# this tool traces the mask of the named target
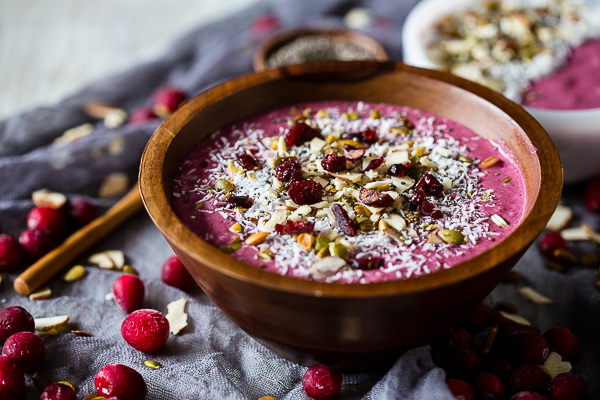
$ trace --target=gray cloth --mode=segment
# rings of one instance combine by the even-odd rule
[[[413,2],[289,0],[261,4],[236,16],[200,29],[181,39],[160,59],[90,85],[74,95],[51,107],[38,108],[0,122],[0,225],[3,231],[16,235],[24,229],[32,191],[44,187],[74,196],[85,196],[104,210],[114,202],[95,198],[100,181],[110,172],[127,171],[134,180],[142,149],[157,123],[108,129],[98,123],[92,135],[70,144],[51,144],[64,130],[88,121],[80,109],[86,101],[104,101],[119,104],[129,110],[148,102],[153,89],[166,83],[177,85],[193,95],[210,86],[251,70],[251,57],[261,38],[251,33],[250,26],[257,16],[269,12],[276,14],[284,26],[311,25],[339,26],[346,10],[359,5],[370,7],[380,20],[365,31],[384,43],[393,59],[400,59],[401,23]],[[129,347],[121,337],[120,326],[125,314],[111,301],[104,300],[119,273],[90,267],[82,280],[68,284],[57,278],[51,282],[52,299],[32,301],[14,294],[11,283],[18,273],[11,273],[0,287],[1,306],[22,305],[37,317],[70,314],[70,328],[93,332],[93,337],[80,337],[69,334],[44,337],[48,353],[43,373],[53,380],[68,380],[77,386],[79,398],[93,391],[93,376],[105,364],[115,362],[129,365],[142,373],[149,387],[148,399],[254,399],[266,395],[282,399],[306,399],[300,380],[306,368],[277,357],[250,338],[226,318],[199,289],[188,294],[167,286],[160,281],[160,265],[172,252],[148,217],[141,212],[96,246],[93,250],[122,249],[133,267],[139,270],[146,287],[145,307],[166,312],[167,303],[182,297],[189,299],[187,308],[190,324],[180,336],[171,336],[164,349],[154,355],[146,355]],[[531,249],[517,267],[526,274],[528,284],[555,299],[555,304],[544,306],[530,304],[517,294],[515,285],[501,285],[489,300],[507,299],[519,305],[523,315],[543,329],[557,325],[569,326],[580,337],[582,350],[574,369],[584,376],[593,394],[598,390],[598,345],[600,294],[592,285],[592,271],[579,269],[565,276],[545,269],[536,249]],[[430,347],[422,347],[405,352],[390,369],[377,372],[345,375],[341,399],[452,399],[444,384],[444,372],[433,364]],[[161,362],[164,367],[158,370],[149,369],[142,363],[150,359]],[[108,149],[122,138],[124,151],[113,155]],[[28,377],[28,399],[38,398],[39,394]]]

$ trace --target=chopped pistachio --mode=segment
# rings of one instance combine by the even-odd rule
[[[381,118],[381,116],[380,112],[378,108],[377,108],[371,113],[370,118],[373,119],[377,119]]]
[[[197,203],[195,206],[195,209],[198,210],[203,208],[205,206],[201,203]]]
[[[228,230],[233,233],[241,233],[243,230],[242,226],[238,223],[236,223],[232,225]]]
[[[505,183],[509,183],[512,179],[509,177],[507,177],[501,182]]]
[[[329,239],[325,236],[319,234],[316,239],[315,250],[318,251],[322,250],[323,248],[327,248],[330,242],[330,239]]]
[[[227,180],[223,179],[218,179],[215,183],[215,189],[219,190],[220,191],[229,192],[235,189],[235,187],[232,183]]]
[[[342,113],[342,117],[350,121],[352,121],[357,120],[359,116],[358,113],[354,112],[344,112],[346,113]]]
[[[340,243],[330,243],[329,246],[329,252],[330,252],[332,256],[336,256],[346,260],[348,259],[348,247],[347,247]]]
[[[318,118],[325,118],[329,117],[328,113],[324,110],[323,109],[319,109],[316,113],[315,116]]]

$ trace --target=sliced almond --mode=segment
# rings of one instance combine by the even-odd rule
[[[124,110],[119,108],[116,108],[109,111],[103,118],[103,122],[106,128],[110,129],[114,129],[125,124],[128,118],[128,114]]]
[[[391,179],[398,193],[402,193],[407,190],[409,189],[414,185],[415,181],[413,178],[407,177],[392,177]]]
[[[492,223],[493,221],[497,226],[501,228],[505,228],[509,226],[508,222],[498,214],[495,214],[491,216]]]
[[[521,316],[517,314],[509,313],[503,311],[499,311],[499,312],[503,317],[519,324],[527,326],[531,326],[532,324],[528,320]]]
[[[82,330],[71,330],[70,333],[75,334],[73,335],[80,336],[89,337],[93,336],[91,332],[86,331]]]
[[[392,214],[387,218],[383,219],[390,227],[397,231],[402,231],[406,226],[406,222],[402,216],[396,214]]]
[[[409,158],[408,151],[398,151],[390,153],[385,157],[385,164],[389,167],[394,164],[404,164],[408,162]]]
[[[258,232],[249,236],[244,240],[245,244],[249,246],[253,246],[257,245],[261,243],[266,239],[269,234],[269,232]]]
[[[437,244],[441,244],[445,242],[435,233],[431,233],[426,242],[427,243]]]
[[[570,228],[562,230],[560,234],[565,240],[570,241],[587,241],[591,240],[591,238],[587,231],[582,227],[576,227],[574,228]]]
[[[329,256],[320,259],[313,263],[310,268],[309,271],[312,277],[317,280],[321,280],[336,273],[346,265],[346,261],[340,257],[333,256]]]
[[[103,102],[89,102],[84,104],[83,109],[86,115],[92,118],[100,120],[105,118],[107,114],[115,110],[122,110],[117,106],[109,103]]]
[[[533,289],[533,288],[525,286],[519,289],[519,293],[525,297],[529,300],[537,304],[551,304],[552,300],[541,294]]]
[[[35,205],[39,207],[50,207],[56,209],[60,208],[67,202],[67,198],[64,194],[56,192],[51,191],[47,189],[40,189],[32,193],[32,199]]]
[[[564,229],[569,223],[573,217],[573,212],[571,208],[563,205],[558,205],[556,209],[547,224],[545,229],[552,231],[560,231]]]
[[[125,264],[125,256],[123,251],[119,250],[108,250],[104,252],[104,253],[108,255],[112,260],[116,268],[121,269],[122,269]]]
[[[94,130],[94,126],[90,123],[87,123],[70,129],[65,131],[62,135],[54,140],[54,143],[70,143],[83,138],[91,134]]]
[[[188,324],[188,316],[185,312],[185,306],[188,299],[182,298],[172,302],[167,305],[167,309],[168,311],[165,317],[168,319],[170,332],[174,335],[179,334]]]
[[[600,234],[595,231],[594,230],[591,226],[587,224],[583,224],[582,226],[583,230],[587,233],[591,240],[595,242],[596,243],[600,244]]]
[[[546,359],[543,365],[542,364],[542,369],[552,378],[553,378],[562,373],[567,373],[572,370],[572,366],[570,362],[562,361],[562,357],[556,352],[551,352]]]
[[[67,324],[69,320],[69,315],[58,316],[41,318],[34,318],[35,326],[35,331],[46,332],[59,328]]]
[[[102,253],[97,253],[93,255],[88,258],[88,262],[97,265],[99,268],[107,270],[121,270],[116,265],[112,258],[105,252],[100,252]]]
[[[108,198],[118,196],[124,193],[128,190],[129,186],[129,178],[126,173],[119,172],[115,172],[106,176],[102,183],[101,183],[98,195],[101,198]]]
[[[358,173],[353,173],[349,172],[341,173],[333,173],[329,172],[329,174],[343,181],[350,183],[355,183],[359,182],[362,178],[364,174]]]
[[[383,232],[384,235],[391,238],[399,244],[403,244],[404,242],[404,238],[401,236],[395,231],[391,229],[384,229]]]
[[[46,287],[42,289],[29,295],[29,299],[33,301],[38,300],[46,299],[51,297],[52,293],[52,290],[48,287]]]

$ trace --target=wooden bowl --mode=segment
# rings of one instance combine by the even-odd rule
[[[307,365],[317,362],[325,362],[346,370],[372,368],[393,357],[404,348],[419,344],[449,329],[489,294],[542,230],[557,205],[561,193],[563,174],[557,150],[539,123],[520,107],[499,94],[474,83],[443,72],[423,69],[390,62],[326,62],[292,66],[250,74],[225,82],[193,98],[164,122],[150,139],[141,160],[140,187],[144,203],[151,218],[202,289],[225,314],[251,336],[276,353],[292,361]],[[412,279],[370,284],[340,284],[316,282],[277,275],[238,261],[205,242],[185,226],[175,214],[171,205],[172,179],[181,161],[204,137],[225,126],[255,114],[286,105],[317,100],[356,100],[391,103],[416,108],[457,121],[486,139],[501,139],[513,153],[523,171],[527,194],[524,220],[508,237],[486,252],[450,269]]]
[[[380,43],[372,38],[359,32],[348,30],[312,29],[310,28],[298,28],[300,29],[287,30],[276,33],[265,40],[262,43],[254,54],[253,65],[255,71],[261,71],[269,68],[267,61],[271,54],[285,45],[298,38],[303,36],[326,35],[349,42],[372,53],[377,61],[387,61],[389,58],[386,51]]]

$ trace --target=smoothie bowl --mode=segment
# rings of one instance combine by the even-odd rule
[[[150,140],[142,158],[140,184],[143,199],[150,216],[202,289],[233,322],[274,352],[298,363],[326,362],[345,369],[374,367],[383,359],[393,358],[401,349],[424,342],[452,326],[492,290],[544,227],[559,199],[562,183],[562,170],[556,149],[541,126],[525,111],[496,92],[444,72],[425,70],[394,63],[360,62],[329,62],[294,66],[255,73],[228,81],[195,97],[161,125]]]

